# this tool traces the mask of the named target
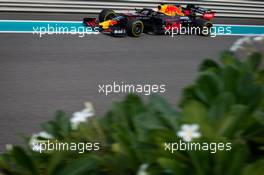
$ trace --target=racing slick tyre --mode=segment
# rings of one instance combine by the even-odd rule
[[[201,30],[200,29],[200,34],[201,36],[205,36],[207,37],[211,36],[211,30],[213,26],[213,24],[211,22],[203,20],[197,20],[196,25],[197,23],[197,25]]]
[[[116,14],[113,10],[109,9],[106,9],[102,10],[99,14],[99,18],[98,16],[99,22],[102,22],[113,18],[117,15]]]
[[[142,21],[138,20],[130,20],[132,21],[128,21],[126,28],[127,30],[127,34],[130,36],[135,37],[139,37],[144,30],[144,25]]]

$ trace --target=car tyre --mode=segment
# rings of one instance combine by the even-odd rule
[[[116,12],[115,14],[114,10],[109,9],[106,9],[102,10],[99,14],[99,18],[98,16],[99,22],[104,22],[105,21],[113,18],[116,17]]]
[[[197,21],[196,23],[199,28],[200,26],[201,31],[200,35],[203,36],[207,37],[211,36],[211,29],[213,26],[213,24],[211,22],[203,20],[197,20]],[[209,32],[206,32],[207,31]]]
[[[128,21],[127,25],[126,29],[127,27],[127,34],[130,36],[135,37],[139,37],[144,30],[144,25],[142,21],[138,20],[130,20],[132,21]]]

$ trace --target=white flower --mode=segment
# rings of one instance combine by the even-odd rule
[[[32,145],[32,150],[36,152],[41,152],[43,149],[41,144],[35,143],[36,144]]]
[[[50,134],[44,131],[42,131],[40,132],[32,135],[29,141],[29,145],[32,149],[34,151],[39,152],[42,148],[40,147],[42,146],[38,144],[39,142],[39,138],[46,139],[53,139],[54,137]]]
[[[259,42],[264,41],[264,36],[256,36],[258,37],[254,37],[253,40],[257,42]]]
[[[138,173],[137,171],[137,175],[148,175],[147,171],[145,170],[148,168],[148,164],[142,164],[139,168]]]
[[[53,139],[53,136],[50,134],[44,131],[41,131],[41,132],[37,134],[37,136],[45,139]]]
[[[88,118],[94,116],[94,110],[93,105],[89,102],[85,102],[85,109],[73,113],[73,116],[70,121],[71,121],[72,127],[73,129],[77,129],[80,123],[82,122],[86,122]]]
[[[13,145],[11,144],[6,144],[6,150],[8,151],[12,151],[13,147]]]
[[[241,47],[238,45],[233,45],[232,47],[231,45],[230,51],[234,52],[240,49]]]
[[[252,38],[248,36],[244,37],[243,37],[239,39],[231,46],[230,51],[233,51],[234,52],[240,49],[241,49],[245,48],[243,46],[246,44],[251,44],[252,42]]]
[[[186,124],[182,125],[181,129],[178,133],[177,131],[177,136],[183,139],[183,141],[190,142],[195,138],[197,138],[201,137],[201,135],[199,131],[198,132],[199,126],[200,125],[194,124]]]

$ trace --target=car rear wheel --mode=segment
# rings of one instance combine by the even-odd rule
[[[200,27],[201,31],[200,29],[200,34],[201,36],[205,36],[207,37],[211,36],[212,29],[213,25],[211,22],[203,20],[197,20],[197,26]]]
[[[213,24],[209,22],[207,22],[203,25],[201,35],[204,36],[208,37],[211,36],[211,29],[213,26]]]
[[[99,22],[103,22],[113,18],[116,17],[116,14],[113,10],[109,9],[105,9],[103,10],[99,13],[99,17],[97,18],[99,18]]]
[[[127,26],[127,34],[130,35],[128,36],[139,37],[144,30],[144,25],[142,21],[138,20],[130,20],[132,21],[128,21]]]

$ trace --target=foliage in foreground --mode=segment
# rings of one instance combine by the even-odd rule
[[[62,151],[42,153],[33,152],[31,146],[14,146],[5,153],[0,156],[0,166],[6,175],[35,175],[39,174],[52,175],[149,175],[254,175],[264,175],[264,70],[258,69],[262,58],[258,53],[253,53],[246,60],[241,61],[228,51],[219,56],[221,64],[209,59],[200,64],[198,79],[190,86],[184,89],[178,110],[170,105],[162,98],[158,96],[151,96],[147,104],[143,102],[141,98],[135,95],[129,95],[121,102],[115,103],[110,111],[103,118],[91,117],[88,122],[82,123],[77,130],[72,130],[69,118],[64,112],[57,112],[55,120],[42,125],[44,130],[60,142],[100,142],[100,150],[80,154],[76,152]],[[218,151],[214,153],[207,151],[177,151],[173,153],[164,150],[164,142],[179,142],[180,138],[176,134],[183,124],[196,124],[200,126],[201,137],[195,142],[232,142],[232,151]]]

